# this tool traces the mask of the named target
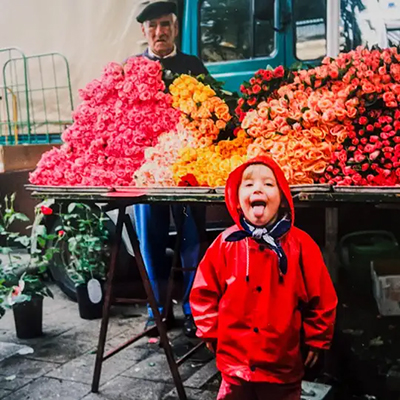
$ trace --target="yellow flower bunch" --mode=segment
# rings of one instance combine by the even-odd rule
[[[240,131],[235,139],[230,141],[221,141],[217,144],[201,148],[190,148],[188,147],[181,149],[177,160],[173,166],[173,179],[177,185],[185,175],[190,174],[194,175],[200,186],[207,186],[214,187],[226,185],[225,184],[230,172],[247,160],[247,147],[254,141],[248,137],[244,131]]]
[[[196,103],[202,103],[211,97],[216,95],[215,91],[208,85],[205,85],[194,77],[184,74],[177,77],[169,87],[169,91],[173,97],[173,107],[179,109],[186,114],[189,114],[197,109]]]
[[[204,85],[195,78],[188,75],[181,75],[170,85],[169,89],[173,99],[173,107],[181,110],[183,114],[181,120],[184,127],[192,133],[197,142],[196,147],[208,147],[217,139],[220,131],[225,129],[226,125],[231,119],[230,111],[228,106],[223,99],[217,96],[215,91],[208,85]]]

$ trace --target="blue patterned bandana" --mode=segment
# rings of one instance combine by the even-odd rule
[[[278,255],[280,276],[287,274],[287,258],[280,244],[280,239],[284,234],[288,232],[291,226],[291,219],[289,214],[286,214],[270,226],[262,227],[257,227],[247,222],[242,216],[240,221],[244,230],[240,230],[232,233],[226,239],[227,242],[232,242],[239,241],[248,237],[254,238],[257,242],[265,244]]]

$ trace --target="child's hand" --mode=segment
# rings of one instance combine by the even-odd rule
[[[208,350],[214,354],[215,354],[216,350],[216,343],[212,342],[208,342],[210,341],[206,342],[206,346]]]
[[[305,366],[311,368],[315,365],[318,360],[319,356],[319,352],[316,350],[309,350],[306,361],[305,362]]]

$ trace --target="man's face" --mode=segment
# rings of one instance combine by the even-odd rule
[[[142,31],[148,42],[151,51],[157,55],[162,57],[167,55],[172,52],[174,45],[175,40],[178,34],[178,25],[176,20],[174,23],[174,19],[172,14],[166,15],[159,18],[146,21],[142,24]]]

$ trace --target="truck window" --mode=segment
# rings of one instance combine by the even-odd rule
[[[341,51],[348,51],[355,48],[360,45],[372,47],[377,46],[384,48],[392,46],[398,46],[400,43],[400,24],[399,19],[400,5],[397,1],[393,0],[367,1],[369,0],[341,0],[341,20],[343,29],[341,31]]]
[[[214,62],[237,60],[268,56],[272,53],[275,47],[275,36],[273,27],[274,17],[274,11],[272,8],[268,14],[256,18],[254,10],[257,6],[257,2],[261,2],[264,0],[204,0],[200,2],[199,17],[200,22],[199,37],[199,53],[203,61],[211,63]]]
[[[295,46],[296,58],[300,60],[315,60],[324,57],[326,54],[326,0],[315,0],[311,1],[307,0],[293,0],[293,13],[295,21]]]

